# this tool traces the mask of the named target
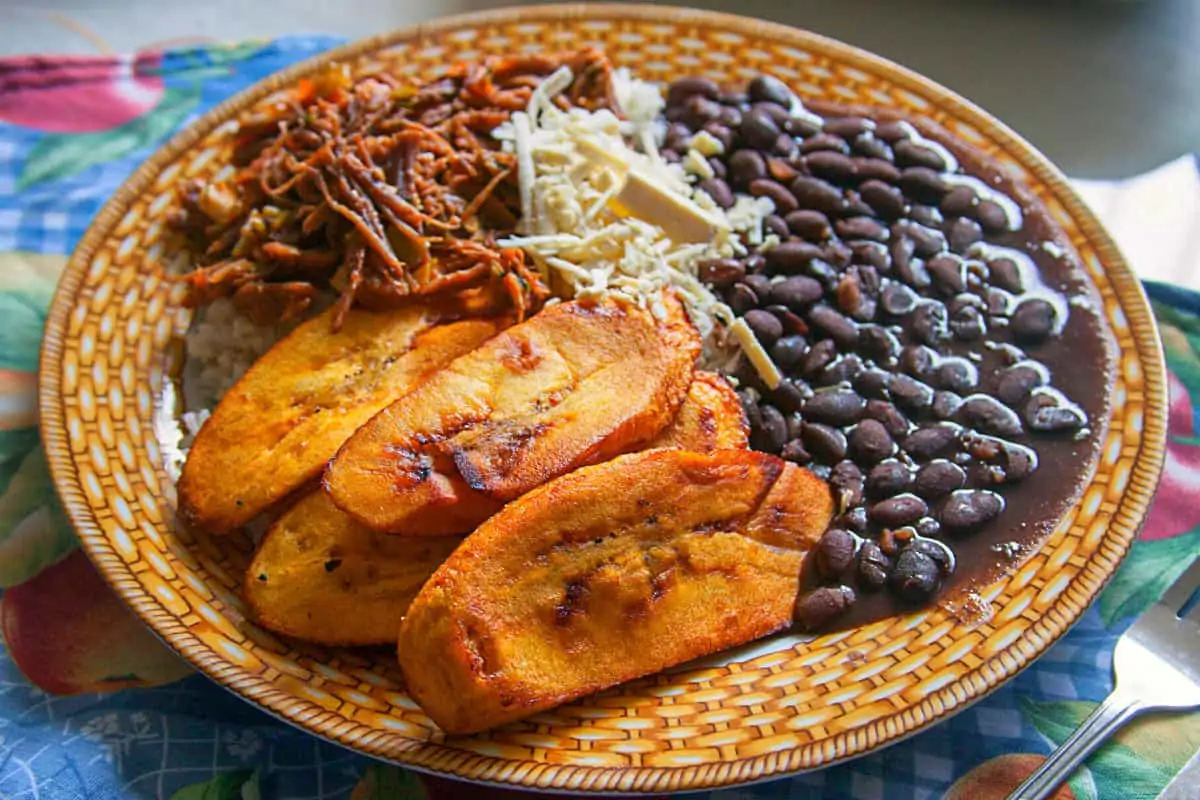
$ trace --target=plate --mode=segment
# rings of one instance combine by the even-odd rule
[[[1059,638],[1095,598],[1129,549],[1148,508],[1163,460],[1166,425],[1165,371],[1155,325],[1140,285],[1092,214],[1048,161],[1001,123],[944,88],[878,57],[810,33],[736,16],[663,7],[591,4],[521,8],[450,18],[342,47],[279,73],[216,107],[167,144],[131,176],[96,218],[68,264],[50,309],[41,362],[40,393],[42,434],[55,485],[86,550],[106,580],[160,637],[199,670],[270,713],[355,750],[413,767],[480,781],[576,792],[661,792],[722,786],[812,769],[860,755],[927,727],[1002,684]],[[1112,414],[1098,470],[1079,503],[1019,571],[984,592],[995,613],[983,624],[963,625],[939,609],[925,611],[807,640],[783,636],[621,687],[481,736],[446,738],[406,694],[391,651],[324,648],[283,640],[250,624],[236,589],[253,547],[246,537],[192,537],[172,526],[175,500],[157,427],[175,412],[168,400],[175,340],[191,321],[177,288],[153,275],[153,264],[170,256],[163,236],[177,181],[214,174],[226,161],[234,117],[256,101],[335,58],[359,71],[386,68],[415,79],[430,79],[456,59],[597,45],[644,79],[664,81],[697,72],[731,85],[763,71],[783,78],[801,97],[890,106],[928,117],[1005,164],[1032,188],[1067,232],[1095,286],[1120,349]]]

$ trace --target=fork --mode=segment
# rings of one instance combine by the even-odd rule
[[[1200,707],[1200,607],[1200,603],[1190,602],[1200,586],[1200,560],[1195,560],[1155,605],[1143,613],[1117,641],[1113,659],[1115,682],[1112,692],[1078,728],[1009,796],[1009,800],[1044,800],[1096,749],[1115,731],[1135,716],[1150,710],[1184,710]]]

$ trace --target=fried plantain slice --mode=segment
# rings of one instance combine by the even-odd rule
[[[439,311],[417,306],[389,312],[349,311],[339,332],[331,332],[333,308],[305,322],[265,353],[222,399],[199,432],[189,452],[178,486],[182,518],[192,526],[217,534],[236,529],[317,475],[351,434],[384,407],[449,362],[476,347],[503,329],[509,322],[498,318],[439,323]]]
[[[762,452],[727,450],[704,454],[673,450],[652,450],[623,456],[561,477],[509,504],[470,535],[428,581],[412,603],[399,631],[398,655],[408,690],[431,718],[449,734],[471,733],[512,721],[595,691],[772,633],[790,625],[804,556],[814,546],[833,512],[828,486],[813,474]]]
[[[727,379],[713,372],[697,371],[683,403],[669,427],[647,445],[645,449],[664,448],[679,449],[702,453],[723,449],[747,449],[749,425],[740,400]]]
[[[278,633],[325,645],[374,645],[394,642],[404,613],[426,580],[460,543],[463,537],[399,537],[368,530],[337,509],[323,492],[316,489],[300,499],[269,528],[245,574],[243,594],[258,624]]]
[[[561,474],[639,448],[667,427],[686,395],[699,349],[699,337],[673,294],[664,294],[665,318],[660,320],[638,307],[609,300],[593,304],[566,302],[551,306],[527,322],[511,328],[450,365],[374,417],[343,445],[325,473],[324,484],[335,504],[371,529],[411,535],[435,535],[468,532],[507,502]]]

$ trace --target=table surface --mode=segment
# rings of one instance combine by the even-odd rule
[[[879,53],[938,80],[988,109],[1030,139],[1066,171],[1075,177],[1114,178],[1137,174],[1200,147],[1200,4],[1191,0],[759,0],[689,0],[696,7],[729,10],[811,29]],[[359,38],[435,16],[507,5],[500,0],[315,0],[124,0],[120,3],[85,0],[0,0],[0,55],[33,52],[95,52],[102,47],[124,52],[171,40],[202,38],[221,41],[313,31]]]

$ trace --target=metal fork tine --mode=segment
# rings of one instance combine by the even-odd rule
[[[1200,559],[1196,559],[1165,592],[1160,602],[1178,615],[1183,607],[1200,585]]]

